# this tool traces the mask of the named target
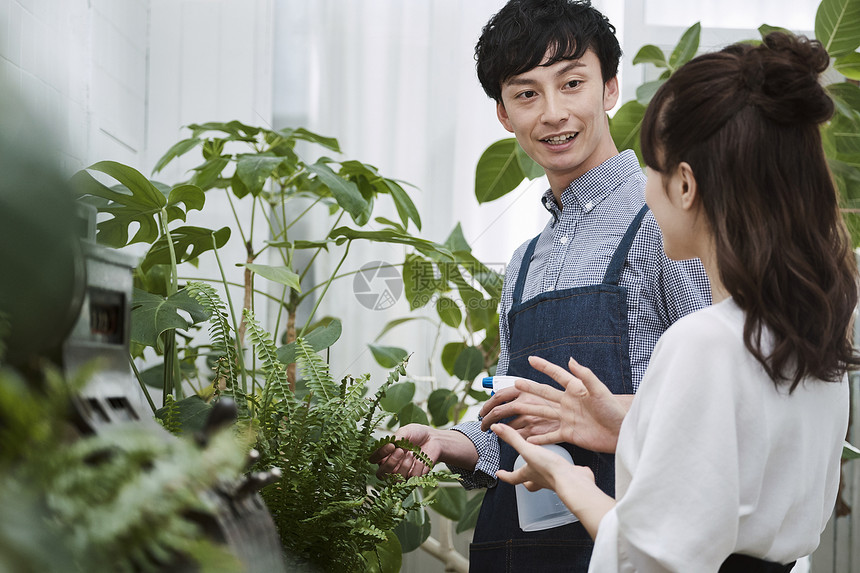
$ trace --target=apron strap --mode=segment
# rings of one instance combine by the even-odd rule
[[[648,211],[648,207],[646,203],[641,209],[632,221],[627,231],[618,246],[611,260],[604,277],[603,283],[606,284],[618,285],[623,267],[628,255],[630,249],[644,217]]]
[[[530,264],[532,258],[540,235],[538,235],[531,240],[523,256],[518,273],[517,280],[512,299],[514,305],[519,304],[521,301]]]

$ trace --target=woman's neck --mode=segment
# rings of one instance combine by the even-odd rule
[[[706,271],[710,285],[712,298],[712,303],[715,304],[730,297],[731,296],[723,284],[720,275],[717,261],[715,245],[711,239],[705,252],[699,257]]]

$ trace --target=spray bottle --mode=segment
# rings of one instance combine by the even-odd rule
[[[526,489],[524,485],[520,484],[515,486],[519,524],[522,531],[538,531],[557,527],[578,521],[577,517],[567,508],[555,492],[549,489],[543,489],[533,492]],[[514,385],[515,380],[524,378],[513,376],[495,376],[483,378],[482,384],[484,388],[492,389],[493,394],[503,389]],[[560,445],[554,444],[548,444],[542,446],[558,454],[568,461],[572,463],[571,457],[568,451]],[[526,464],[522,456],[517,456],[514,465],[514,470],[518,469]]]

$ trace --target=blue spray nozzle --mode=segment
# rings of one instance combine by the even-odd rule
[[[482,380],[482,384],[483,388],[490,389],[494,388],[493,387],[493,377],[489,376],[491,377],[484,377]]]

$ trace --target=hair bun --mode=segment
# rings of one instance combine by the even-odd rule
[[[822,123],[832,116],[834,108],[833,102],[819,81],[819,75],[829,67],[830,57],[819,41],[780,32],[772,32],[765,37],[761,45],[748,49],[741,57],[740,71],[743,84],[749,92],[750,101],[770,120],[780,123]]]

